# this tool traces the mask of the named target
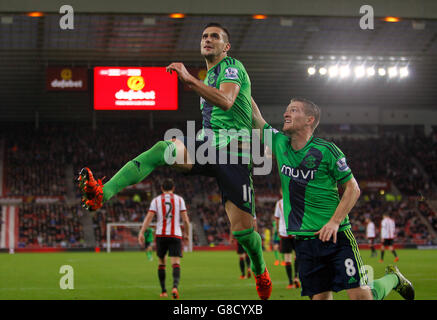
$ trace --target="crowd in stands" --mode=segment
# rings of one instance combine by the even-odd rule
[[[21,248],[25,247],[29,248],[36,247],[55,247],[64,248],[85,247],[83,228],[79,220],[81,214],[78,206],[71,206],[64,204],[42,204],[26,203],[19,206],[19,232],[18,247]]]
[[[5,196],[67,196],[67,179],[74,183],[75,177],[67,176],[66,166],[72,166],[75,175],[84,165],[90,167],[98,178],[107,177],[104,182],[114,175],[124,164],[152,146],[163,137],[166,130],[175,127],[185,130],[185,123],[175,124],[158,124],[152,131],[147,124],[136,125],[104,124],[94,130],[88,126],[58,125],[43,125],[37,130],[28,126],[9,128],[0,128],[0,132],[5,141]],[[330,139],[346,154],[348,163],[358,181],[371,180],[387,180],[394,184],[405,197],[418,197],[431,195],[437,179],[437,132],[430,135],[416,134],[412,136],[388,135],[383,138],[354,139],[350,138]],[[100,243],[105,240],[106,223],[125,221],[141,222],[147,211],[150,199],[160,193],[160,182],[169,175],[176,181],[176,192],[186,199],[187,205],[193,202],[200,203],[193,207],[193,214],[199,215],[208,243],[216,245],[229,243],[229,223],[221,203],[221,195],[214,177],[188,176],[167,167],[162,167],[153,172],[147,180],[152,184],[148,192],[131,190],[122,195],[115,197],[93,216],[96,240]],[[64,205],[26,205],[20,208],[20,244],[25,246],[38,244],[76,246],[83,242],[79,223],[76,219],[77,208]],[[428,231],[415,215],[410,202],[405,201],[372,205],[362,201],[351,214],[360,242],[364,222],[362,213],[374,215],[376,220],[385,211],[391,211],[400,227],[399,239],[412,238],[422,240],[429,239]],[[253,176],[256,196],[277,195],[280,185],[276,162],[273,161],[272,175],[266,176]],[[257,202],[258,229],[270,228],[275,202]],[[436,217],[434,212],[425,216],[436,229]],[[144,201],[138,202],[130,200],[138,191]],[[195,244],[200,241],[198,235],[194,234]],[[78,203],[80,195],[76,187],[76,199]],[[60,230],[58,236],[54,230]]]

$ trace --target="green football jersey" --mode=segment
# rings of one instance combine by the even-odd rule
[[[235,83],[241,88],[233,106],[229,110],[225,111],[218,107],[213,105],[201,97],[200,102],[200,107],[202,114],[202,131],[199,137],[201,140],[205,135],[205,129],[209,129],[213,131],[215,138],[212,142],[216,148],[221,148],[227,146],[233,139],[237,139],[242,142],[251,142],[252,118],[251,95],[251,84],[250,79],[242,63],[234,58],[226,57],[208,71],[204,83],[209,86],[219,89],[221,84],[226,82]]]
[[[347,164],[345,156],[336,145],[325,140],[312,136],[305,146],[297,151],[293,150],[289,137],[266,124],[264,128],[264,143],[271,148],[272,152],[276,157],[283,195],[284,203],[284,215],[288,234],[309,236],[320,230],[332,217],[340,201],[337,184],[342,184],[353,178],[353,174]],[[350,228],[349,218],[347,216],[339,226],[339,232]]]
[[[148,227],[144,233],[145,242],[153,242],[153,235],[154,229],[150,227],[149,228]]]
[[[273,240],[275,241],[279,241],[280,239],[278,231],[276,226],[276,222],[274,219],[272,222],[273,231],[274,229],[273,236]]]

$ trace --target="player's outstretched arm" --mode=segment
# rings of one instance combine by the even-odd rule
[[[338,229],[341,223],[346,217],[356,203],[360,195],[360,189],[358,184],[354,177],[342,185],[345,190],[334,214],[330,220],[321,230],[316,233],[321,241],[329,241],[332,235],[334,243],[336,243],[336,238]]]
[[[252,124],[253,128],[260,129],[261,131],[266,123],[266,122],[262,116],[260,111],[252,96],[251,100],[252,106]]]
[[[188,85],[199,95],[207,101],[213,105],[218,107],[225,111],[229,110],[234,104],[237,96],[240,90],[240,86],[238,84],[227,82],[221,84],[219,89],[205,85],[202,81],[192,76],[186,69],[183,63],[173,63],[167,66],[167,71],[171,73],[173,71],[177,72],[179,79],[184,83]]]

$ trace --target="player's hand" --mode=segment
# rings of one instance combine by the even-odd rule
[[[188,243],[189,239],[189,238],[188,234],[184,234],[183,237],[184,242],[187,243]]]
[[[193,76],[189,73],[183,63],[175,62],[177,63],[172,63],[168,66],[166,67],[166,71],[172,73],[172,71],[175,71],[177,74],[179,79],[184,83],[188,83],[193,80]]]
[[[140,245],[144,244],[145,240],[144,236],[141,232],[138,236],[138,241]]]
[[[325,242],[330,241],[331,237],[333,238],[333,242],[336,243],[337,239],[337,234],[339,226],[339,224],[333,221],[330,221],[322,227],[319,231],[315,233],[315,235],[319,235],[319,239],[323,242]]]

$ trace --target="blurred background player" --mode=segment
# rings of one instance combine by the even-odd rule
[[[366,238],[368,239],[368,243],[370,247],[371,251],[371,257],[376,257],[377,255],[377,251],[376,253],[374,241],[376,236],[375,229],[375,224],[371,221],[370,217],[369,217],[365,219],[366,227]]]
[[[299,261],[299,275],[302,285],[301,296],[308,296],[313,300],[331,300],[333,291],[337,292],[345,290],[351,300],[382,300],[394,289],[405,299],[410,300],[414,299],[414,289],[410,281],[404,277],[396,266],[387,266],[385,276],[372,282],[369,286],[367,277],[356,240],[352,232],[348,214],[355,205],[360,195],[359,186],[347,164],[345,154],[335,145],[325,140],[314,137],[314,131],[320,120],[320,108],[310,100],[303,98],[292,98],[284,113],[283,132],[273,129],[263,118],[254,100],[252,99],[254,127],[263,131],[264,141],[271,149],[276,158],[283,192],[284,215],[287,233],[296,236],[296,254]],[[344,190],[341,200],[338,193],[337,184],[343,185]]]
[[[285,262],[283,260],[283,254],[281,254],[282,256],[282,260],[279,252],[280,240],[276,219],[274,218],[272,222],[272,235],[273,233],[272,242],[272,249],[274,253],[275,259],[274,265],[277,266],[280,264],[285,266]]]
[[[231,225],[231,231],[235,239],[243,246],[250,257],[258,295],[263,301],[270,297],[272,289],[271,279],[263,256],[261,236],[254,229],[255,202],[252,173],[252,157],[244,146],[250,146],[252,125],[251,86],[249,75],[241,62],[228,56],[228,52],[231,48],[230,35],[227,29],[217,23],[209,23],[203,30],[200,43],[200,51],[205,60],[208,71],[204,81],[199,80],[189,73],[183,63],[172,63],[166,67],[168,72],[176,72],[180,81],[191,88],[201,97],[200,101],[203,120],[201,134],[196,137],[178,137],[169,141],[159,141],[151,148],[127,163],[103,186],[101,179],[95,180],[90,168],[83,168],[79,175],[79,188],[82,194],[82,203],[87,210],[94,211],[99,209],[104,203],[128,186],[136,184],[143,180],[158,167],[170,165],[168,159],[174,157],[181,160],[170,166],[183,170],[188,174],[215,177],[222,194],[222,200]],[[211,163],[201,163],[197,161],[195,154],[190,154],[192,148],[187,148],[188,144],[194,144],[195,150],[204,144],[212,147],[216,152],[216,159],[227,159],[227,164]],[[237,165],[230,163],[231,151],[227,149],[233,140],[238,143]],[[247,135],[235,134],[235,130],[241,132],[247,132]]]
[[[274,215],[280,238],[280,250],[284,257],[284,262],[286,272],[289,282],[287,289],[296,288],[300,288],[300,282],[298,278],[298,261],[295,256],[294,263],[294,271],[295,273],[293,278],[292,271],[292,253],[295,248],[295,236],[287,234],[286,224],[284,216],[283,205],[283,199],[281,199],[276,202],[275,213]],[[280,191],[281,197],[282,197],[282,188]]]
[[[383,218],[381,222],[381,256],[379,261],[381,264],[384,260],[384,255],[385,249],[387,249],[391,251],[395,258],[394,260],[395,262],[399,261],[399,258],[394,248],[395,228],[395,221],[392,219],[388,213],[384,213]]]
[[[178,195],[174,193],[175,187],[172,179],[165,179],[161,185],[162,194],[156,197],[151,201],[150,208],[146,216],[138,236],[138,240],[140,244],[145,243],[144,234],[156,214],[157,220],[155,235],[156,239],[156,249],[159,263],[158,270],[158,276],[162,291],[160,296],[164,298],[168,296],[165,284],[166,270],[166,257],[168,252],[173,270],[173,280],[172,295],[175,300],[179,298],[178,286],[180,279],[180,259],[182,256],[182,238],[188,242],[189,220],[184,199]],[[183,235],[180,223],[181,218],[184,226]]]
[[[149,261],[152,261],[153,259],[152,251],[152,247],[154,236],[153,231],[154,233],[154,229],[152,227],[148,227],[144,233],[144,239],[145,251]]]

